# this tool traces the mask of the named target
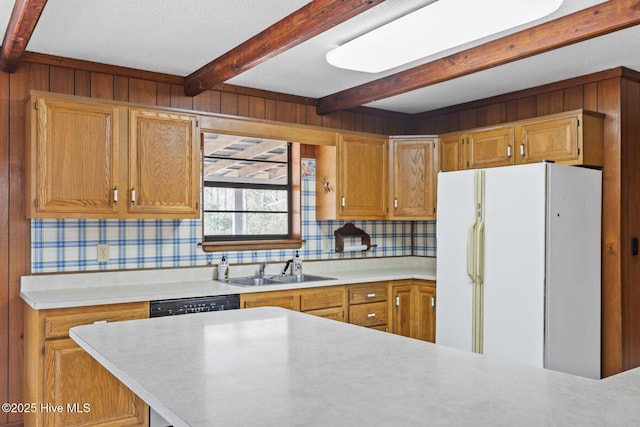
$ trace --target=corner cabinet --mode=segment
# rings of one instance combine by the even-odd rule
[[[33,218],[199,218],[200,150],[196,116],[159,109],[143,109],[117,103],[70,96],[34,93],[27,101],[27,184],[28,192],[27,217]]]
[[[436,219],[436,182],[438,163],[437,149],[438,138],[430,137],[389,137],[389,154],[391,170],[390,177],[390,200],[389,219],[402,219],[421,220]]]
[[[70,327],[101,321],[115,321],[147,318],[149,313],[148,303],[128,303],[112,305],[42,310],[37,310],[27,307],[25,311],[25,401],[37,405],[46,404],[65,409],[61,411],[37,411],[24,414],[24,427],[121,426],[148,426],[148,406],[72,340],[68,337]]]
[[[316,218],[320,220],[337,219],[387,219],[388,158],[387,147],[388,141],[386,137],[355,134],[340,134],[336,147],[330,146],[318,146],[316,153]]]

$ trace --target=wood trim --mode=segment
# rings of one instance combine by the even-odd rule
[[[37,23],[48,0],[16,0],[5,34],[0,52],[0,70],[9,73],[15,72],[23,55]]]
[[[185,95],[190,96],[197,95],[215,84],[223,82],[252,68],[318,35],[382,2],[382,0],[314,0],[304,6],[191,74],[185,80]]]
[[[9,113],[10,109],[8,96],[9,92],[9,74],[0,72],[0,237],[0,263],[0,307],[8,307],[9,301],[9,266],[8,262],[9,252],[9,239],[5,236],[9,236],[9,210],[10,202],[9,179],[9,152],[10,148],[9,137]],[[0,309],[0,384],[8,385],[9,367],[9,354],[10,340],[7,332],[10,324],[9,311],[5,309]],[[8,387],[4,386],[0,388],[0,403],[9,402],[8,395]],[[7,422],[7,413],[0,413],[0,425]]]
[[[318,114],[325,114],[354,107],[460,77],[566,46],[636,25],[640,24],[640,7],[637,0],[611,0],[603,3],[510,35],[401,72],[320,98],[317,109]]]

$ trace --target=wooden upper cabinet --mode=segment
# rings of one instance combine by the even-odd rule
[[[113,194],[118,182],[119,116],[117,107],[94,102],[65,99],[31,97],[27,105],[27,176],[27,187],[30,194],[27,210],[28,217],[77,217],[88,214],[106,217],[116,217],[118,208]]]
[[[514,131],[513,127],[509,126],[475,131],[467,134],[465,148],[465,168],[472,169],[510,165],[513,164]]]
[[[179,114],[166,111],[131,108],[129,112],[130,133],[129,138],[129,188],[131,199],[128,210],[132,213],[157,214],[172,214],[199,217],[199,195],[200,183],[199,179],[200,145],[197,130],[197,121],[195,115]]]
[[[441,136],[439,144],[440,157],[439,169],[445,171],[464,169],[471,169],[537,162],[548,160],[570,165],[583,165],[601,167],[603,163],[604,114],[583,110],[575,110],[566,112],[514,122],[488,128],[474,129]]]
[[[516,125],[516,145],[518,153],[516,155],[516,163],[530,163],[551,160],[559,163],[577,165],[603,166],[603,131],[604,115],[585,111],[576,111],[550,116],[543,120],[537,120]]]
[[[29,146],[26,152],[28,200],[27,216],[31,218],[199,218],[200,174],[200,144],[196,116],[159,109],[143,109],[108,101],[97,101],[87,98],[34,92],[27,102],[27,139]]]
[[[435,219],[436,201],[436,181],[438,160],[437,155],[437,137],[392,137],[389,142],[390,162],[391,166],[390,181],[390,200],[389,219]]]
[[[388,160],[387,155],[388,139],[356,135],[345,134],[338,140],[338,179],[340,202],[341,209],[339,217],[347,219],[356,218],[383,219],[387,216]]]
[[[440,171],[454,171],[464,169],[463,164],[463,149],[465,140],[463,138],[463,134],[457,133],[444,135],[439,137],[439,146],[438,150],[439,154],[439,162],[438,167]]]
[[[387,213],[388,166],[387,138],[360,134],[341,134],[338,139],[337,146],[318,146],[316,150],[316,218],[320,220],[337,219],[386,219]]]

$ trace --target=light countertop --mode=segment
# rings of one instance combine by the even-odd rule
[[[71,329],[69,336],[174,426],[240,425],[244,426],[409,425],[494,426],[605,426],[640,425],[640,368],[603,380],[593,380],[552,371],[524,366],[399,336],[278,308],[258,308],[78,326]]]
[[[243,287],[231,285],[212,279],[215,267],[206,267],[126,271],[24,276],[21,280],[21,298],[34,309],[47,309],[145,301],[178,298],[235,294],[327,286],[377,281],[412,279],[432,280],[436,279],[434,258],[415,257],[394,257],[351,260],[304,262],[304,273],[332,277],[336,279],[313,282],[271,285],[256,287]],[[258,268],[257,264],[231,266],[232,278],[254,275]],[[267,274],[276,274],[282,270],[284,263],[268,263]]]

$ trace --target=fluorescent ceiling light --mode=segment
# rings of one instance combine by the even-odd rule
[[[439,0],[361,36],[338,47],[327,53],[326,60],[335,67],[364,72],[376,73],[400,66],[427,56],[539,19],[556,11],[564,0]]]

